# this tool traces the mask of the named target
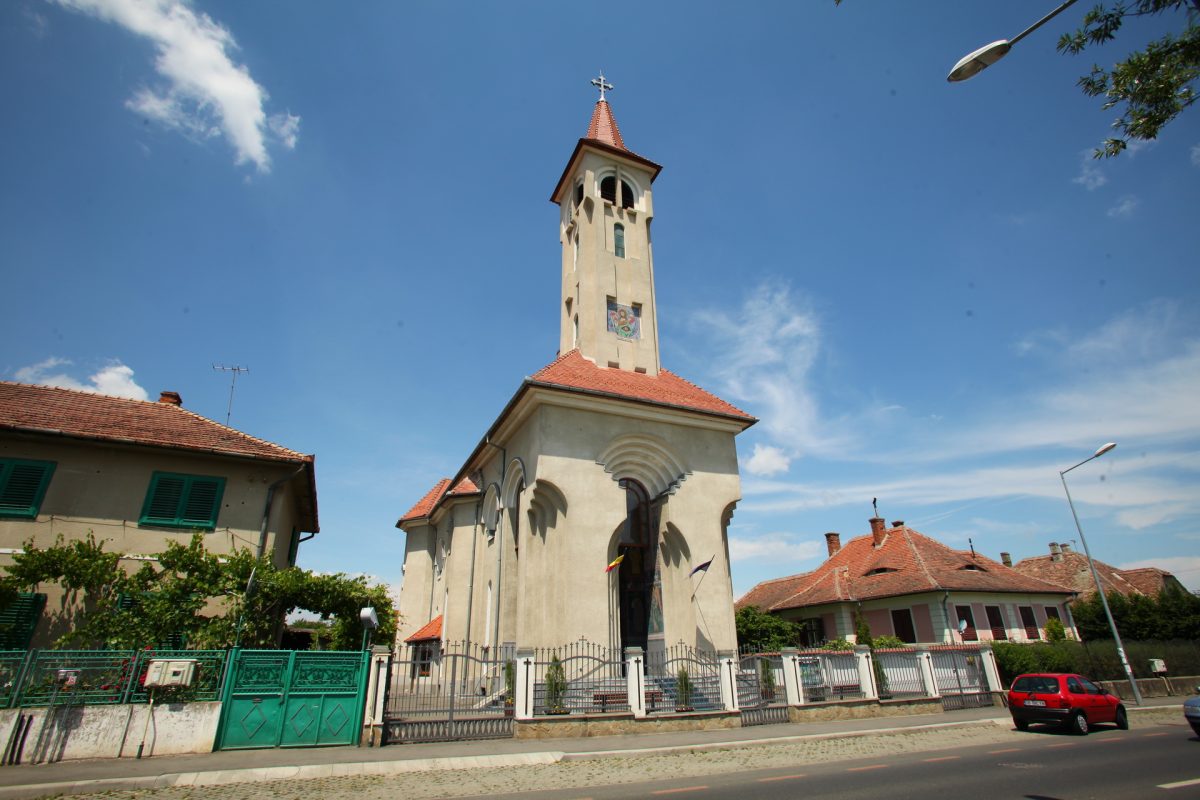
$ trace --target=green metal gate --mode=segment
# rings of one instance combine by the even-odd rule
[[[350,745],[358,743],[362,723],[369,654],[364,652],[248,651],[234,650],[223,699],[222,717],[215,750],[263,748]]]

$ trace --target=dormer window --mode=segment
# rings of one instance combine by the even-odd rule
[[[635,196],[631,186],[625,181],[620,181],[621,196],[618,203],[617,190],[617,178],[611,175],[601,179],[600,192],[602,199],[626,209],[633,209]]]
[[[871,576],[897,572],[897,569],[888,567],[879,567],[865,572],[864,576]]]
[[[964,565],[959,569],[962,571],[975,571],[986,572],[986,570],[976,564],[970,563]]]

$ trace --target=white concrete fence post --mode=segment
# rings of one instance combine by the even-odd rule
[[[798,706],[804,704],[803,689],[803,684],[797,648],[782,648],[781,654],[783,677],[786,701],[789,706]]]
[[[365,738],[368,746],[376,746],[376,734],[382,727],[387,682],[389,678],[389,665],[391,654],[389,647],[376,645],[372,649],[367,666],[368,670],[368,686],[366,694],[366,705],[363,724]]]
[[[980,646],[980,653],[983,664],[983,670],[987,685],[987,691],[992,692],[999,692],[1003,690],[996,661],[992,647],[989,643],[982,643]]]
[[[627,696],[629,706],[635,718],[642,718],[646,717],[645,689],[644,653],[642,647],[627,647],[624,652]]]
[[[866,645],[857,645],[853,648],[857,663],[859,680],[864,699],[878,699],[878,693],[875,683],[871,650]]]
[[[534,702],[535,686],[537,681],[535,655],[534,651],[528,647],[516,650],[516,677],[514,691],[514,718],[518,720],[531,720],[534,715]]]
[[[933,698],[940,697],[940,691],[937,686],[936,677],[933,670],[932,657],[927,647],[918,647],[915,648],[926,692],[926,696]]]
[[[738,668],[738,658],[735,651],[718,651],[718,657],[722,705],[726,711],[734,711],[738,709],[737,683],[736,679]]]

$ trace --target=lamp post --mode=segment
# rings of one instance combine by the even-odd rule
[[[1069,468],[1060,472],[1060,476],[1084,551],[1115,643],[1118,655],[1125,673],[1130,683],[1135,703],[1142,706],[1142,698],[1136,681],[1134,677],[1101,583],[1100,578],[1083,533],[1065,478],[1065,474],[1117,447],[1115,443],[1110,442],[1099,448],[1093,455]]]
[[[982,47],[965,56],[957,62],[947,77],[948,82],[959,82],[970,78],[1002,58],[1015,44],[1072,5],[1077,0],[1067,0],[1051,12],[1010,40],[998,40]]]

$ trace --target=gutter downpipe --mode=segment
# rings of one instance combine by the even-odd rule
[[[265,552],[269,520],[273,504],[273,499],[277,488],[295,478],[306,468],[307,464],[303,464],[294,472],[269,484],[260,530],[260,535],[257,550],[257,557],[262,558]]]

